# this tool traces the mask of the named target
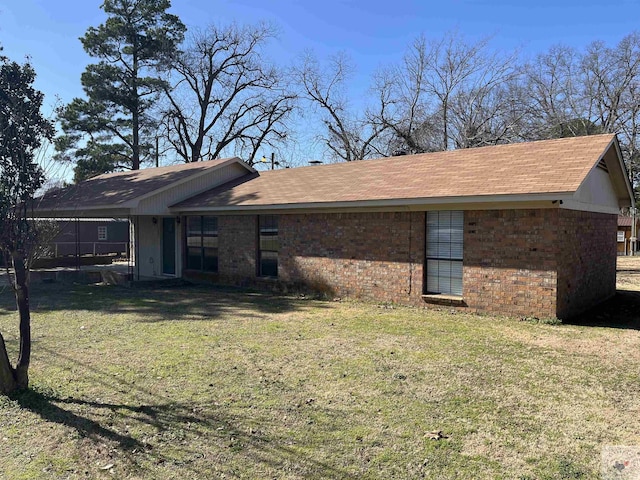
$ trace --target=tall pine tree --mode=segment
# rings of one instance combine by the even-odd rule
[[[90,27],[81,39],[85,51],[94,58],[101,59],[98,63],[88,65],[80,80],[87,99],[77,98],[60,110],[58,119],[65,134],[56,139],[57,160],[75,162],[75,181],[98,174],[125,168],[137,170],[151,150],[151,134],[155,125],[148,112],[164,84],[157,74],[158,65],[175,52],[183,39],[186,28],[177,16],[167,13],[171,5],[170,0],[105,0],[101,7],[108,16],[106,22],[96,27]]]

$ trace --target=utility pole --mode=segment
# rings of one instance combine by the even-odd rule
[[[159,167],[159,138],[157,135],[155,138],[155,166],[156,168]]]
[[[274,170],[276,165],[280,166],[279,162],[275,161],[275,154],[273,151],[271,154],[271,170]],[[260,161],[262,163],[266,163],[267,161],[266,156],[265,158],[264,154]]]

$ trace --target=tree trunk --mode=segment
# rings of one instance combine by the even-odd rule
[[[30,362],[31,346],[30,318],[29,295],[27,280],[27,273],[23,256],[18,251],[12,251],[11,256],[15,278],[13,286],[19,315],[19,322],[20,344],[19,355],[17,365],[15,369],[12,367],[8,356],[4,339],[0,333],[0,393],[7,394],[13,392],[18,389],[27,389],[29,383],[28,374],[28,370]]]
[[[133,134],[133,138],[132,151],[133,149],[132,158],[132,170],[140,170],[140,157],[139,134],[139,113],[136,108],[133,112],[132,116],[133,126],[132,132]]]
[[[132,170],[140,170],[140,146],[139,142],[140,126],[140,97],[138,93],[137,83],[138,77],[138,46],[137,41],[134,41],[133,50],[133,62],[132,83],[132,87],[134,98],[134,106],[132,110]]]
[[[15,376],[15,371],[11,366],[6,349],[4,339],[0,333],[0,393],[7,394],[14,392],[18,387]]]
[[[28,370],[30,362],[31,346],[30,317],[29,295],[27,281],[27,274],[23,257],[20,253],[14,251],[12,254],[12,260],[15,276],[15,283],[14,288],[19,317],[20,348],[18,360],[15,372],[15,378],[19,388],[24,389],[28,388]]]

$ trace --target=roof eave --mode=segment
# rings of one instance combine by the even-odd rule
[[[625,196],[624,199],[619,197],[619,208],[630,207],[635,207],[635,198],[627,170],[624,162],[617,135],[614,135],[612,139],[595,163],[589,173],[596,168],[601,160],[605,159],[606,155],[613,146],[616,159],[615,166],[617,173],[624,183]],[[616,183],[617,182],[613,182],[615,187]]]
[[[561,201],[570,200],[574,192],[547,192],[549,193],[463,196],[398,199],[370,200],[331,202],[317,202],[286,204],[244,205],[204,206],[182,207],[170,207],[171,211],[177,214],[195,212],[209,212],[232,213],[270,211],[334,210],[357,209],[385,209],[420,210],[430,207],[435,207],[445,205],[461,205],[465,204],[494,205],[520,203],[546,203],[548,208],[559,206]]]
[[[78,218],[89,217],[98,218],[102,217],[106,218],[123,217],[127,217],[131,215],[131,210],[128,208],[124,208],[121,206],[96,206],[92,207],[82,207],[71,209],[60,208],[38,209],[34,209],[32,213],[34,218]]]
[[[629,176],[626,167],[624,163],[622,154],[617,136],[616,134],[610,143],[613,143],[615,147],[618,164],[621,170],[623,175],[628,196],[630,201],[630,205],[623,205],[625,206],[636,207],[635,197]]]

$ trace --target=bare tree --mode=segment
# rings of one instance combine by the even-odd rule
[[[384,99],[384,105],[377,120],[393,132],[392,146],[411,153],[416,153],[506,142],[516,138],[514,124],[521,115],[517,111],[517,104],[513,95],[518,74],[515,54],[506,57],[488,49],[488,38],[472,43],[468,42],[456,32],[451,32],[439,40],[428,40],[423,36],[418,37],[410,46],[400,64],[385,69],[377,74],[374,89],[379,97]]]
[[[523,107],[520,83],[515,75],[511,78],[503,78],[481,83],[468,89],[462,90],[455,94],[450,101],[451,112],[449,129],[455,148],[466,148],[515,142],[523,140],[523,131],[527,129],[525,121],[526,111]]]
[[[329,58],[326,66],[322,65],[313,54],[307,53],[293,70],[295,79],[301,90],[301,96],[307,100],[320,113],[326,131],[322,136],[322,141],[335,158],[345,161],[354,161],[381,155],[377,143],[386,127],[380,123],[371,121],[372,116],[365,110],[363,114],[357,115],[350,110],[350,106],[346,92],[346,85],[352,73],[353,69],[350,59],[343,53],[339,53]],[[384,99],[381,99],[382,108],[384,108]]]
[[[449,148],[451,136],[449,131],[452,99],[464,87],[467,82],[473,82],[476,75],[480,76],[490,68],[489,61],[484,53],[489,40],[485,38],[475,43],[469,43],[455,31],[446,35],[439,41],[426,42],[423,38],[418,39],[414,45],[414,49],[423,49],[424,64],[426,68],[423,77],[425,91],[437,99],[439,114],[442,124],[442,142],[440,148],[445,151]]]
[[[447,101],[450,112],[448,116],[448,136],[452,141],[455,148],[464,148],[512,142],[521,140],[522,123],[525,113],[521,102],[522,98],[520,84],[521,73],[517,63],[517,53],[505,56],[497,52],[474,50],[473,59],[475,65],[473,74],[461,81]]]
[[[167,139],[174,150],[186,162],[194,162],[206,158],[217,158],[225,151],[231,150],[253,164],[259,148],[286,139],[287,133],[286,121],[293,109],[296,98],[284,82],[284,76],[264,58],[263,47],[275,34],[274,28],[265,24],[256,26],[240,27],[236,25],[223,27],[211,26],[206,30],[192,34],[186,49],[174,57],[170,66],[171,86],[165,91],[169,106],[164,110],[164,123],[167,128]]]
[[[533,128],[526,139],[556,138],[596,133],[593,128],[593,111],[589,93],[585,91],[581,54],[574,49],[561,45],[551,47],[549,51],[538,56],[524,67],[526,90],[525,102]]]
[[[640,104],[638,97],[640,90],[640,35],[636,32],[623,38],[615,48],[607,47],[603,42],[593,42],[587,49],[582,62],[582,69],[585,82],[585,95],[589,98],[593,120],[604,132],[618,132],[632,183],[638,183],[638,126],[640,122]]]
[[[412,44],[400,65],[392,66],[380,71],[376,75],[373,89],[379,98],[384,99],[384,108],[380,109],[377,121],[392,132],[389,149],[409,153],[419,153],[439,150],[439,139],[442,133],[442,125],[433,106],[433,102],[425,88],[425,76],[427,69],[427,51],[426,42],[422,36]]]

